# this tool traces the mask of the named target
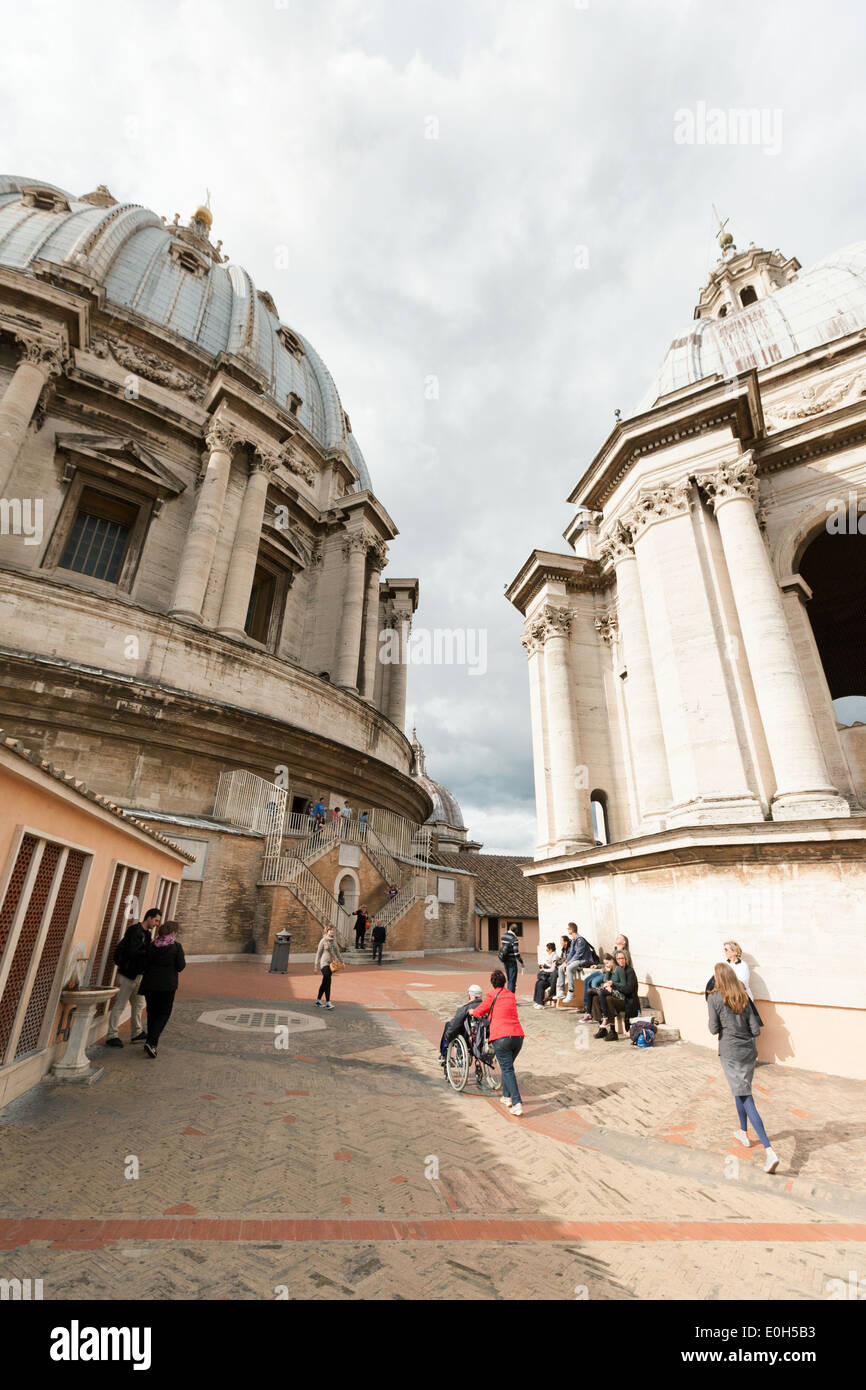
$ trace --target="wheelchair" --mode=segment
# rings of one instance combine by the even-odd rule
[[[476,1085],[484,1092],[494,1093],[501,1088],[501,1077],[495,1053],[488,1036],[488,1022],[486,1018],[475,1020],[469,1015],[464,1022],[463,1030],[445,1045],[443,1065],[447,1080],[455,1091],[462,1092],[469,1081],[470,1073],[474,1067]]]

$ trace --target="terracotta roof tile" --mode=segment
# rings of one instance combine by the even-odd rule
[[[534,863],[530,855],[515,856],[486,854],[466,851],[453,854],[438,852],[431,855],[431,862],[449,868],[464,870],[476,875],[476,910],[485,915],[525,919],[538,917],[536,881],[524,877],[520,867]]]

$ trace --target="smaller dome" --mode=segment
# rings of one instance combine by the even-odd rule
[[[424,750],[417,736],[417,732],[413,729],[411,744],[414,756],[413,779],[421,785],[431,798],[433,809],[425,824],[446,827],[451,830],[460,831],[465,835],[466,829],[458,802],[449,790],[426,775],[425,758]]]

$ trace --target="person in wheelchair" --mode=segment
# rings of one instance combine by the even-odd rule
[[[465,1032],[471,1043],[470,1050],[475,1056],[475,1047],[472,1026],[468,1020],[468,1016],[471,1010],[478,1006],[483,996],[482,988],[476,984],[468,986],[467,995],[467,1002],[461,1005],[451,1019],[445,1025],[439,1047],[441,1065],[445,1070],[445,1061],[448,1045],[461,1031]]]

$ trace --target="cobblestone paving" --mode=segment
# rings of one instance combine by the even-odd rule
[[[335,979],[333,1012],[314,1008],[315,980],[309,967],[274,977],[253,963],[190,966],[156,1063],[145,1059],[139,1046],[91,1051],[106,1073],[92,1087],[41,1086],[0,1113],[0,1277],[43,1278],[45,1297],[292,1298],[671,1298],[825,1298],[828,1282],[860,1267],[866,1234],[863,1103],[866,1086],[772,1066],[758,1069],[758,1103],[783,1164],[772,1179],[761,1172],[760,1150],[744,1151],[731,1139],[733,1108],[713,1050],[673,1043],[646,1051],[593,1041],[569,1013],[520,1009],[528,1037],[518,1065],[526,1116],[511,1118],[495,1099],[446,1087],[435,1051],[442,1024],[468,980],[486,980],[488,961],[443,959],[353,968]],[[223,1029],[199,1020],[214,1011],[240,1015],[266,1005],[288,1017],[289,1032]]]

